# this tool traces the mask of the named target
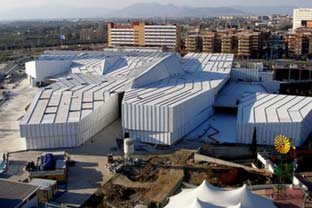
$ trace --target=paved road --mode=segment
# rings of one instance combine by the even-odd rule
[[[25,108],[32,100],[34,96],[38,89],[30,87],[27,79],[23,79],[16,87],[16,88],[11,90],[8,99],[5,103],[0,106],[0,152],[8,152],[24,150],[25,148],[25,140],[20,137],[19,132],[19,124],[21,119],[25,114]],[[13,85],[8,86],[12,87]]]

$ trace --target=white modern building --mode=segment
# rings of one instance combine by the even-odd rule
[[[244,69],[232,69],[233,55],[223,54],[190,53],[183,57],[178,54],[145,49],[147,50],[106,50],[101,52],[83,51],[47,51],[37,60],[26,64],[26,70],[30,80],[43,83],[46,87],[40,88],[29,108],[20,125],[21,136],[26,138],[27,149],[33,149],[71,147],[79,146],[115,120],[121,118],[123,135],[139,141],[153,144],[172,145],[182,138],[199,129],[199,135],[207,134],[220,136],[225,135],[233,142],[240,143],[251,143],[253,132],[256,126],[258,144],[273,145],[272,139],[278,134],[283,134],[294,139],[294,145],[300,145],[308,137],[312,129],[307,127],[312,124],[311,117],[312,107],[310,98],[271,94],[278,91],[280,85],[271,79],[259,80],[261,73]],[[214,119],[216,108],[226,108],[237,109],[237,113],[225,121],[220,120],[219,124],[214,124],[219,118]],[[195,139],[200,137],[193,133]]]
[[[47,60],[65,60],[71,63],[71,68],[64,74],[65,70],[60,71],[60,77],[47,77],[52,73],[37,67],[33,68],[32,64],[25,64],[32,70],[26,69],[27,72],[32,71],[28,74],[31,78],[35,74],[40,74],[42,82],[46,82],[57,81],[52,84],[40,89],[30,106],[28,111],[20,125],[20,130],[21,136],[26,138],[26,145],[27,149],[59,148],[60,147],[73,147],[78,146],[86,141],[97,133],[106,126],[119,118],[122,97],[124,92],[134,84],[136,78],[135,86],[144,85],[144,81],[140,81],[140,77],[144,77],[144,72],[163,64],[178,63],[181,59],[179,55],[172,53],[164,53],[159,51],[139,50],[125,50],[121,52],[110,50],[109,51],[98,53],[91,52],[87,53],[65,51],[48,52],[39,58],[38,62],[44,62]],[[145,82],[156,81],[164,77],[159,76],[151,80],[146,79]],[[107,61],[106,59],[113,60],[103,68],[101,64]],[[100,70],[94,70],[99,64],[101,65]],[[164,72],[163,72],[164,76],[170,76]],[[157,72],[161,73],[163,69],[161,69]]]
[[[122,125],[125,133],[132,138],[143,142],[170,145],[174,143],[195,128],[212,115],[214,111],[212,105],[214,104],[215,96],[230,77],[230,73],[233,59],[233,55],[219,54],[189,54],[182,59],[180,70],[183,70],[176,76],[170,76],[158,82],[151,83],[143,88],[134,88],[127,91],[122,104]],[[168,71],[173,67],[168,66]]]
[[[273,144],[275,137],[281,134],[283,134],[289,138],[292,138],[293,145],[300,146],[311,133],[312,117],[312,98],[308,97],[282,95],[262,93],[252,93],[241,99],[238,109],[237,122],[237,129],[238,133],[237,142],[250,144],[252,142],[253,132],[256,131],[257,140],[262,144],[269,145]]]
[[[294,30],[308,24],[309,21],[312,27],[312,8],[297,8],[299,9],[294,9],[293,14],[293,30]]]

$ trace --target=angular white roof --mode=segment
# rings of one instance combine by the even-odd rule
[[[93,112],[111,96],[119,92],[126,92],[123,101],[124,102],[135,104],[158,105],[175,106],[212,89],[218,89],[214,92],[217,92],[229,78],[233,59],[233,55],[225,54],[198,54],[192,53],[182,58],[178,55],[174,53],[169,53],[151,50],[124,50],[120,51],[106,51],[102,52],[80,51],[50,51],[41,56],[39,60],[72,60],[72,70],[79,68],[78,73],[73,73],[67,76],[56,79],[56,82],[40,90],[34,99],[28,111],[21,124],[45,124],[78,122],[87,115]],[[101,73],[95,68],[113,57],[118,57]]]
[[[265,208],[274,208],[276,207],[270,199],[262,197],[252,193],[245,185],[239,188],[231,190],[226,190],[221,188],[215,187],[210,184],[205,180],[204,180],[201,185],[195,188],[184,189],[178,194],[170,198],[169,203],[164,207],[167,208],[185,207],[188,208]]]
[[[134,88],[127,91],[123,101],[124,103],[167,106],[174,106],[179,104],[209,90],[216,88],[220,89],[229,77],[233,59],[233,55],[227,54],[221,54],[191,53],[182,58],[182,66],[181,66],[185,73],[174,76],[170,76],[169,78],[153,83],[142,88]]]
[[[132,50],[122,50],[118,51],[114,50],[98,51],[47,51],[37,60],[67,60],[72,62],[71,71],[73,73],[83,73],[97,75],[105,75],[111,73],[115,76],[127,76],[131,70],[140,67],[148,66],[158,61],[163,58],[175,54],[168,52],[163,52],[156,50],[138,50],[134,49]]]
[[[174,74],[183,73],[182,69],[174,67],[179,60],[179,56],[174,53],[165,53],[155,50],[134,50],[108,51],[103,52],[83,51],[47,51],[38,60],[72,60],[72,69],[76,70],[79,68],[78,72],[67,75],[64,75],[60,78],[55,78],[56,82],[40,90],[35,97],[28,111],[21,124],[61,123],[78,122],[85,116],[92,112],[109,98],[111,94],[122,92],[129,88],[136,78],[140,78],[159,65],[167,65],[167,67],[163,67],[157,70],[159,78],[151,77],[145,78],[142,83],[144,84],[156,81],[160,78],[167,78]],[[95,70],[97,65],[112,57],[116,57],[116,61],[107,68],[103,76],[102,72]],[[171,70],[168,69],[172,62],[174,63]]]
[[[241,99],[239,106],[238,115],[238,123],[284,123],[301,122],[312,110],[312,98],[310,97],[297,96],[283,95],[274,94],[258,93],[253,93],[255,94],[250,94]]]
[[[220,92],[217,96],[214,106],[225,107],[237,107],[238,105],[238,101],[243,97],[250,93],[265,93],[267,92],[265,88],[260,84],[262,83],[239,82],[234,82],[232,81],[227,84]]]

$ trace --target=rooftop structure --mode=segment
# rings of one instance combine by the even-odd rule
[[[28,75],[30,81],[34,86],[49,79],[57,77],[63,77],[71,73],[80,73],[96,75],[105,75],[114,72],[115,76],[127,76],[131,69],[138,68],[154,63],[171,54],[172,53],[167,53],[156,50],[124,50],[120,51],[116,50],[107,50],[103,52],[85,51],[80,52],[70,51],[47,51],[41,56],[37,60],[26,63],[26,72]]]
[[[37,207],[38,203],[37,202],[36,193],[39,188],[36,186],[24,183],[16,182],[11,181],[3,179],[0,179],[0,203],[1,207],[10,208],[31,207]]]

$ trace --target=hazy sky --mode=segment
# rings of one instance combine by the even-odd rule
[[[244,5],[289,5],[303,7],[312,7],[312,0],[293,0],[289,1],[281,0],[114,0],[116,1],[110,0],[1,0],[0,11],[11,10],[17,8],[27,8],[35,6],[36,7],[41,6],[39,7],[47,8],[52,5],[62,5],[80,7],[89,7],[93,5],[98,5],[99,7],[113,9],[124,7],[134,3],[145,2],[151,2],[166,3],[164,4],[170,3],[181,6],[209,6],[207,7],[216,6]]]
[[[38,18],[69,18],[73,17],[77,18],[90,17],[105,17],[106,14],[112,14],[111,10],[121,9],[135,3],[150,3],[173,4],[177,6],[209,7],[217,7],[224,6],[228,7],[233,6],[280,6],[303,7],[312,7],[312,0],[0,0],[0,20],[14,20]],[[265,10],[261,15],[265,15],[267,10]],[[252,14],[253,14],[253,11],[247,11]]]

